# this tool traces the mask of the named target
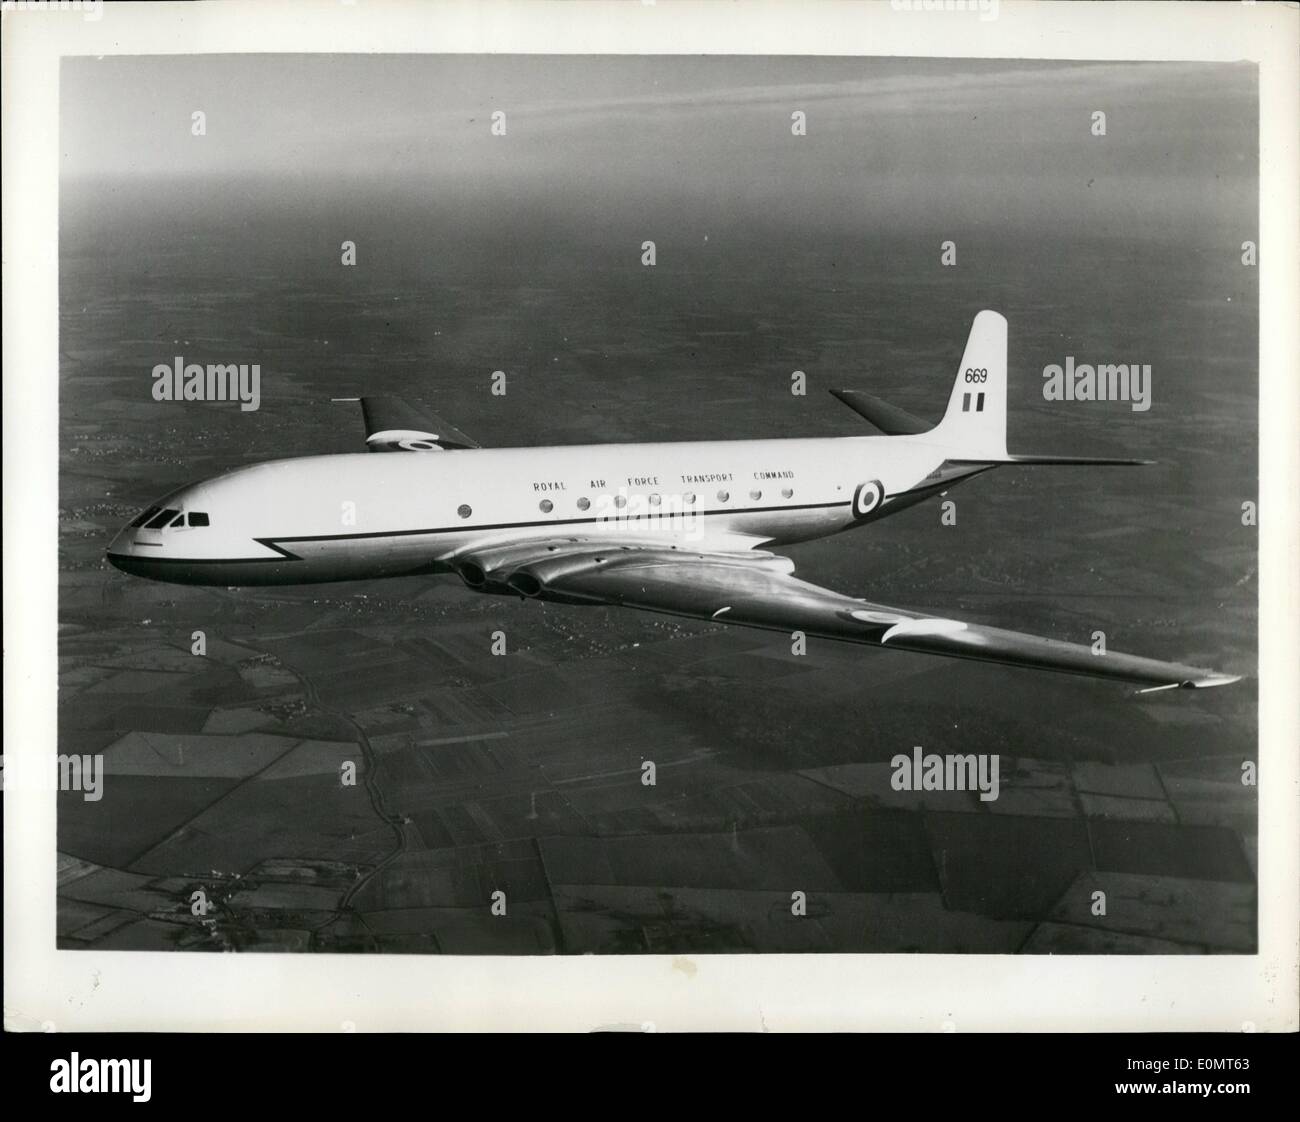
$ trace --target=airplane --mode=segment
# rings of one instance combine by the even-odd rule
[[[1147,691],[1227,685],[1239,676],[869,602],[794,578],[794,561],[770,549],[872,524],[997,467],[1024,465],[1137,465],[1145,460],[1009,454],[1007,450],[1007,320],[993,309],[976,314],[943,418],[935,426],[861,391],[832,391],[880,432],[875,436],[484,448],[437,417],[386,396],[335,399],[361,402],[368,451],[264,461],[180,489],[149,506],[114,538],[106,553],[111,564],[131,575],[185,584],[227,586],[298,584],[455,572],[470,589],[570,605],[617,605],[709,621],[882,647],[1138,683]]]

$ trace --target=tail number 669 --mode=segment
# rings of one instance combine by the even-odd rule
[[[964,379],[966,383],[983,383],[987,381],[988,373],[987,368],[967,368],[964,373]]]

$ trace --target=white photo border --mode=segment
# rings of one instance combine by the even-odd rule
[[[1295,671],[1300,664],[1300,499],[1300,323],[1297,319],[1298,69],[1295,46],[1300,17],[1294,5],[1256,3],[1041,3],[1001,0],[991,20],[970,11],[910,11],[905,3],[707,2],[425,2],[392,0],[108,4],[91,11],[11,10],[3,16],[3,221],[5,753],[27,760],[57,755],[55,718],[57,654],[59,62],[66,55],[215,53],[350,53],[697,54],[1253,61],[1260,68],[1260,309],[1259,952],[1240,956],[725,955],[493,957],[63,951],[55,943],[55,799],[51,791],[5,793],[5,1017],[8,1030],[589,1030],[612,1026],[678,1030],[1105,1031],[1280,1031],[1297,1029],[1300,740]]]

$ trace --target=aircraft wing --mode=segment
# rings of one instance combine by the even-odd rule
[[[475,587],[566,603],[617,605],[706,620],[910,651],[1134,682],[1151,689],[1211,687],[1239,680],[1211,670],[1110,651],[1095,655],[1091,647],[867,602],[794,578],[791,559],[761,551],[710,553],[667,546],[559,539],[545,542],[508,544],[463,552],[456,560],[462,574]]]
[[[365,425],[367,450],[375,452],[423,452],[475,448],[480,447],[475,441],[435,414],[417,409],[400,397],[381,395],[371,395],[358,398],[338,398],[334,401],[357,401],[361,403]]]

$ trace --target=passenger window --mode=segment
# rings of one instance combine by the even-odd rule
[[[190,512],[188,516],[188,523],[190,527],[206,527],[210,525],[209,516],[206,512]]]
[[[614,504],[616,508],[621,509],[627,506],[627,497],[621,494],[614,497]]]
[[[649,499],[650,506],[657,506],[661,503],[661,498],[659,494],[652,494]]]
[[[791,499],[793,496],[793,488],[784,488],[782,491],[783,498],[787,499]]]
[[[579,510],[585,511],[589,509],[591,504],[589,499],[585,497],[580,497],[577,501],[577,506]]]
[[[463,504],[458,507],[457,512],[458,516],[463,519],[469,518],[472,514],[472,509],[468,504]]]
[[[757,501],[761,500],[762,496],[762,490],[752,490],[750,493],[750,497],[752,501]]]
[[[553,509],[553,504],[551,500],[547,499],[543,499],[539,504],[539,508],[542,513],[550,514]]]
[[[696,500],[696,495],[693,493],[687,493],[684,497],[684,501],[686,505],[693,505]]]
[[[724,503],[728,502],[730,497],[729,492],[725,490],[720,490],[717,495],[718,502]]]
[[[164,510],[150,521],[145,524],[144,528],[151,529],[160,529],[174,518],[179,512],[173,509]]]

